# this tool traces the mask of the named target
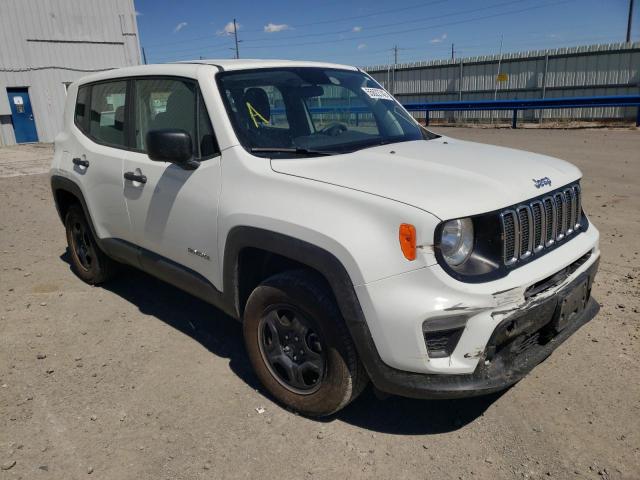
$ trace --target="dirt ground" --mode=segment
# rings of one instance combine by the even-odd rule
[[[296,416],[271,401],[261,389],[245,358],[240,326],[214,308],[132,269],[105,287],[91,288],[73,275],[66,260],[64,232],[53,205],[46,174],[7,176],[16,173],[35,173],[47,167],[40,147],[18,147],[0,154],[0,320],[0,479],[208,479],[212,478],[343,479],[511,479],[515,478],[640,479],[640,185],[640,130],[500,130],[439,128],[447,135],[546,153],[570,160],[583,170],[584,207],[601,232],[602,260],[593,295],[603,305],[598,316],[580,330],[525,379],[502,395],[456,401],[419,401],[393,397],[382,402],[369,389],[357,401],[328,421],[316,421]],[[36,163],[23,170],[14,160],[23,154]]]

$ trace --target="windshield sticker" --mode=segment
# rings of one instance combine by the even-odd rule
[[[362,89],[369,97],[373,99],[388,100],[393,101],[394,99],[388,92],[380,88],[362,87]]]

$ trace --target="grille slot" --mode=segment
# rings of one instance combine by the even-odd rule
[[[533,229],[532,214],[531,207],[527,205],[517,207],[517,213],[520,230],[520,258],[526,258],[532,254],[533,246],[532,242],[534,234]]]
[[[567,207],[565,197],[562,192],[558,192],[554,194],[554,199],[556,204],[557,214],[557,219],[556,240],[559,241],[563,239],[566,233],[567,215]]]
[[[503,259],[505,265],[513,265],[518,259],[519,244],[520,242],[518,219],[514,210],[507,210],[501,214],[501,220],[503,232]]]
[[[541,200],[531,202],[531,206],[533,221],[533,251],[538,252],[545,247],[546,231],[546,218],[544,206]]]
[[[564,241],[580,230],[582,218],[581,193],[579,184],[574,184],[556,191],[544,197],[520,204],[500,212],[503,244],[503,261],[504,265],[510,266],[535,254],[541,253],[556,243]]]

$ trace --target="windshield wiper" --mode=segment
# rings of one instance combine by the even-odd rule
[[[287,153],[303,155],[316,156],[326,156],[339,154],[341,152],[336,152],[320,150],[309,149],[297,147],[290,148],[288,147],[253,147],[250,149],[251,153]]]

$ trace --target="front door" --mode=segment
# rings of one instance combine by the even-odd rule
[[[124,195],[131,221],[133,242],[147,250],[173,261],[205,277],[221,291],[221,286],[217,279],[220,271],[217,250],[217,209],[220,187],[220,156],[218,152],[209,118],[196,83],[190,80],[167,77],[134,79],[134,117],[135,149],[127,153],[124,160]],[[194,170],[186,170],[177,165],[150,160],[146,152],[146,133],[151,130],[170,128],[188,131],[193,139],[194,157],[200,160],[200,166]]]
[[[24,88],[9,88],[7,89],[11,111],[16,143],[30,143],[39,141],[29,95],[27,87]]]

